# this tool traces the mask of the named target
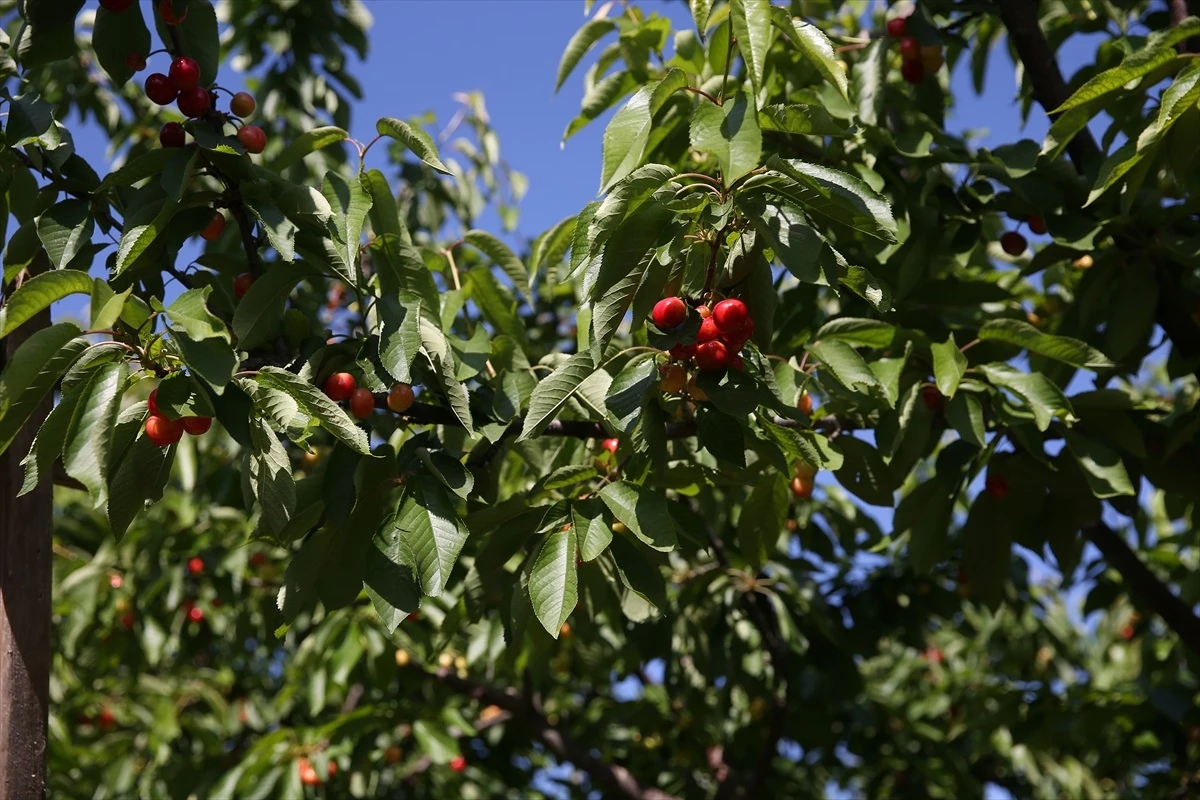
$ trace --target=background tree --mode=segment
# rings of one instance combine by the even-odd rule
[[[0,329],[10,352],[0,383],[0,444],[13,490],[14,435],[35,430],[19,492],[64,483],[57,544],[51,779],[58,793],[234,796],[319,791],[442,797],[551,792],[644,798],[814,795],[831,787],[885,795],[972,796],[995,784],[1021,796],[1188,795],[1197,783],[1195,509],[1197,492],[1197,219],[1190,191],[1200,73],[1188,49],[1200,20],[1142,4],[1088,11],[1071,3],[901,4],[862,16],[838,4],[691,1],[694,29],[626,4],[602,4],[565,48],[557,84],[588,61],[583,104],[566,137],[615,108],[604,133],[601,198],[515,250],[475,225],[489,203],[511,229],[526,181],[504,163],[480,97],[463,95],[454,144],[436,143],[420,119],[385,118],[359,138],[346,101],[357,92],[342,53],[365,50],[369,19],[360,3],[224,3],[222,25],[208,0],[88,5],[25,1],[11,19],[4,159],[10,214]],[[1027,112],[1053,114],[1049,138],[983,150],[946,131],[947,69],[964,60],[981,76],[998,40],[1018,59]],[[65,120],[75,110],[100,122],[116,142],[121,165],[103,177],[74,152]],[[42,723],[29,711],[6,715],[0,743],[7,793],[17,796],[42,780],[10,734]],[[1110,33],[1095,62],[1064,80],[1053,49],[1082,29]],[[218,93],[228,56],[260,67],[251,99]],[[33,328],[51,303],[88,294],[88,321]],[[5,619],[24,619],[17,584],[37,589],[38,569],[17,573],[5,562]],[[4,547],[46,548],[38,526],[3,530]],[[48,677],[5,651],[4,673]],[[1086,623],[1067,610],[1063,588],[1085,597]],[[5,703],[29,698],[5,682]],[[1100,143],[1087,127],[1103,111]]]

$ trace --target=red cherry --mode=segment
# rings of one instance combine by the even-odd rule
[[[198,63],[193,58],[182,56],[173,60],[169,68],[168,76],[177,89],[181,91],[193,88],[199,85],[200,79],[200,71]]]
[[[203,573],[204,569],[204,562],[202,558],[198,557],[192,557],[187,563],[188,572],[193,575],[198,575]]]
[[[351,397],[356,387],[356,381],[350,373],[344,372],[339,372],[331,375],[325,380],[324,389],[327,396],[335,402],[341,402]]]
[[[906,36],[907,30],[907,17],[897,17],[888,21],[886,25],[886,30],[889,37],[896,38],[901,38]]]
[[[230,104],[230,112],[240,118],[245,118],[253,114],[256,109],[256,102],[254,97],[248,93],[244,92],[239,92],[232,97]]]
[[[921,394],[923,402],[930,411],[939,412],[944,408],[945,402],[945,398],[935,386],[929,385],[924,385],[921,390]]]
[[[999,475],[989,474],[985,480],[985,491],[990,495],[998,499],[1004,499],[1008,492],[1008,485],[1006,479]]]
[[[912,60],[921,58],[921,45],[914,37],[906,37],[901,40],[899,44],[899,52],[903,60]]]
[[[465,758],[461,756],[456,756],[448,763],[452,771],[460,773],[465,770],[467,763]]]
[[[202,435],[212,428],[212,418],[204,416],[190,416],[188,417],[183,417],[180,421],[186,433],[194,436],[198,436]]]
[[[721,333],[714,318],[711,316],[702,320],[697,337],[697,344],[703,344],[720,338]]]
[[[722,339],[734,350],[740,350],[752,336],[755,328],[753,318],[747,318],[739,331],[723,333]]]
[[[131,53],[126,56],[125,65],[135,72],[139,72],[145,69],[147,65],[145,58],[141,54],[135,53]]]
[[[924,66],[921,60],[917,59],[903,61],[901,67],[901,74],[903,79],[910,84],[919,84],[924,80],[925,74]]]
[[[235,279],[233,286],[234,295],[239,300],[245,296],[254,282],[254,278],[252,274],[248,273],[241,273]]]
[[[135,622],[135,617],[131,612],[126,612],[120,617],[121,626],[127,630],[132,629]]]
[[[725,368],[729,362],[729,353],[724,343],[718,340],[702,343],[697,347],[696,362],[701,371],[716,371]]]
[[[696,349],[696,345],[692,344],[684,344],[680,343],[671,347],[669,353],[673,360],[680,361],[686,361],[694,357]]]
[[[190,118],[196,118],[206,115],[212,108],[212,99],[208,89],[198,86],[179,91],[177,101],[177,106],[180,112]]]
[[[173,9],[172,0],[161,0],[158,8],[160,16],[165,24],[173,26],[180,24],[186,19],[188,12],[185,10],[181,16],[176,16]]]
[[[1134,626],[1130,624],[1126,624],[1121,629],[1120,635],[1125,640],[1129,640],[1133,638],[1135,634],[1135,630]]]
[[[124,584],[123,577],[117,573],[110,576],[109,582],[112,589],[121,589]]]
[[[1002,234],[999,241],[1002,249],[1005,253],[1011,256],[1018,256],[1025,252],[1027,245],[1027,241],[1024,236],[1015,231],[1009,231]]]
[[[115,722],[115,716],[111,710],[107,707],[103,707],[98,716],[97,722],[99,727],[103,730],[106,730],[112,726]]]
[[[150,415],[156,416],[160,414],[157,404],[157,389],[153,389],[147,400],[148,408]]]
[[[1028,218],[1028,223],[1030,231],[1037,235],[1045,235],[1047,232],[1047,227],[1044,218],[1040,215],[1034,215]]]
[[[128,9],[132,4],[134,0],[100,0],[100,6],[104,9],[111,12],[118,13]]]
[[[163,148],[179,148],[185,146],[186,136],[185,130],[182,125],[176,122],[169,122],[164,124],[160,131],[160,142]]]
[[[730,358],[730,366],[734,369],[740,371],[744,371],[744,359],[740,354],[734,353]]]
[[[729,334],[735,334],[740,333],[749,318],[748,309],[741,299],[731,298],[718,302],[713,310],[712,318],[722,333]]]
[[[943,659],[943,653],[940,649],[931,647],[926,649],[924,655],[927,660],[934,663],[942,663]]]
[[[813,404],[812,396],[807,392],[803,392],[800,396],[797,405],[798,409],[805,414],[812,414]]]
[[[249,561],[252,566],[259,567],[264,566],[268,560],[264,553],[253,553],[250,558]]]
[[[669,330],[679,326],[687,317],[687,307],[679,297],[672,296],[660,300],[653,308],[652,317],[655,325],[661,330]]]
[[[375,407],[375,401],[374,396],[371,391],[365,388],[358,388],[352,393],[349,404],[351,412],[355,418],[362,420],[369,417],[374,413]]]
[[[154,445],[160,447],[170,446],[180,441],[184,432],[183,424],[177,420],[171,420],[164,416],[152,415],[146,419],[145,428],[147,436]]]
[[[244,125],[238,132],[237,136],[239,140],[248,153],[255,154],[259,154],[265,149],[266,143],[266,134],[260,127],[253,125]]]
[[[145,93],[150,100],[160,106],[165,106],[175,101],[178,95],[178,91],[168,76],[161,73],[152,73],[145,79],[144,86]]]
[[[203,240],[211,242],[216,240],[223,232],[226,226],[226,221],[224,216],[220,212],[216,212],[208,224],[203,230],[200,235]]]
[[[607,438],[602,443],[602,449],[606,450],[614,455],[619,447],[619,439],[615,438]]]
[[[813,477],[809,476],[808,477],[796,476],[791,480],[791,488],[795,497],[802,499],[810,497],[814,491],[815,485]]]
[[[338,771],[337,763],[330,761],[327,766],[327,771],[330,778],[335,777]]]

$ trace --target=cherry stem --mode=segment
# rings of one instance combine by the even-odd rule
[[[359,170],[361,174],[365,168],[365,158],[370,149],[384,136],[381,134],[377,134],[377,136],[359,150],[360,162]]]
[[[720,106],[722,103],[710,94],[696,87],[687,86],[686,89],[709,100],[715,105]]]

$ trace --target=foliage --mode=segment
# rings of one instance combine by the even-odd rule
[[[0,336],[64,297],[90,296],[88,323],[62,321],[30,338],[0,376],[0,452],[49,391],[60,396],[27,461],[27,486],[54,474],[79,489],[62,512],[54,773],[64,794],[95,783],[112,793],[298,791],[299,757],[355,795],[494,796],[550,780],[540,769],[570,762],[582,772],[569,792],[638,797],[817,794],[831,784],[875,795],[977,796],[990,783],[1022,796],[1163,795],[1195,780],[1195,641],[1174,623],[1195,603],[1199,234],[1191,189],[1200,85],[1187,42],[1200,26],[1137,5],[1082,12],[1069,2],[975,8],[938,0],[855,14],[855,5],[821,4],[819,15],[761,0],[691,1],[695,30],[631,6],[602,5],[565,48],[558,86],[588,61],[581,110],[564,139],[614,109],[604,131],[600,199],[521,246],[475,226],[490,203],[512,230],[526,180],[504,164],[480,96],[462,96],[464,135],[448,146],[424,118],[382,118],[363,142],[348,109],[358,91],[344,53],[366,51],[369,16],[360,2],[227,2],[220,25],[210,0],[170,0],[153,8],[63,14],[60,2],[27,0],[11,23],[2,174],[14,227],[5,250]],[[187,146],[158,147],[156,124],[178,116],[150,105],[125,60],[153,39],[197,61],[205,87],[226,77],[230,58],[252,67],[267,150],[251,155],[221,107],[186,121]],[[946,130],[950,67],[981,76],[1005,32],[1024,68],[1021,99],[1055,115],[1047,139],[982,148]],[[1067,84],[1039,58],[1084,28],[1119,30]],[[72,150],[69,112],[96,119],[111,136],[120,165],[103,177]],[[725,297],[745,302],[753,326],[722,334],[721,364],[686,349],[707,335],[703,314]],[[161,449],[144,430],[151,385],[158,414],[217,418],[214,432]],[[1119,582],[1084,549],[1089,538],[1132,587],[1168,584],[1181,594],[1138,599],[1177,628],[1137,628]],[[1026,557],[1048,563],[1091,612],[1086,635],[1056,590],[1030,581]],[[371,392],[375,410],[347,409],[321,389],[340,371]],[[657,300],[684,297],[688,319],[666,331],[648,321]],[[904,16],[922,69],[883,34],[886,19]],[[94,720],[102,696],[121,728],[70,730],[79,713]],[[1113,526],[1137,532],[1141,561],[1118,561]],[[396,412],[386,397],[396,383],[418,386],[417,402]],[[215,209],[235,223],[197,250]],[[672,362],[687,372],[682,387],[659,386]],[[633,675],[642,691],[623,703],[621,679]],[[203,552],[203,580],[180,565]],[[1100,148],[1086,124],[1108,123]],[[105,279],[86,274],[103,254]]]

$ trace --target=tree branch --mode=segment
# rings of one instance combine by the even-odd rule
[[[1119,534],[1100,521],[1084,528],[1084,534],[1102,553],[1107,564],[1118,571],[1131,590],[1150,606],[1193,652],[1200,654],[1200,618],[1161,581],[1147,567]]]
[[[459,677],[448,668],[425,674],[451,690],[498,707],[531,727],[554,754],[562,760],[569,761],[587,772],[608,796],[629,798],[633,800],[678,800],[674,796],[656,789],[644,789],[627,769],[618,765],[605,763],[591,753],[590,749],[572,739],[561,727],[550,724],[546,717],[536,710],[530,698],[512,689],[504,690]]]

